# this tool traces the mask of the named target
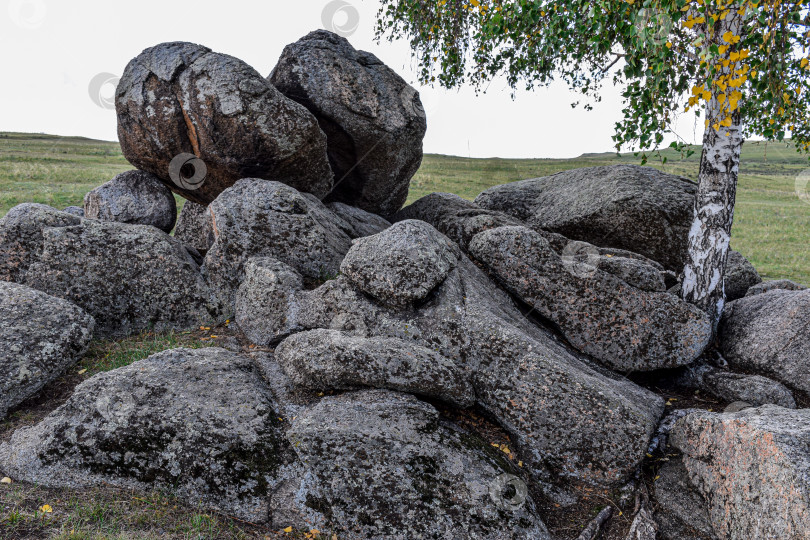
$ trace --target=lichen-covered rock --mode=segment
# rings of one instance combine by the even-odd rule
[[[84,213],[86,218],[134,224],[151,225],[169,234],[174,227],[177,217],[176,203],[172,193],[156,176],[143,171],[133,170],[119,174],[111,180],[87,193],[84,198]]]
[[[671,436],[672,445],[683,452],[683,462],[692,483],[707,501],[713,531],[719,538],[731,540],[757,538],[793,540],[805,539],[810,528],[810,425],[810,409],[793,410],[769,405],[734,413],[724,414],[706,412],[690,414],[677,422]]]
[[[191,201],[186,201],[184,204],[178,217],[174,232],[174,237],[185,245],[192,247],[200,253],[204,255],[210,248],[214,241],[213,225],[211,216],[208,212],[208,207]]]
[[[492,210],[499,210],[525,222],[532,228],[554,231],[574,240],[584,241],[603,247],[614,247],[642,254],[662,264],[668,269],[678,272],[682,271],[686,258],[688,233],[693,217],[693,207],[696,185],[688,179],[663,173],[652,168],[627,165],[615,165],[569,170],[546,177],[520,181],[493,187],[480,194],[474,201],[478,206]]]
[[[748,289],[745,296],[752,296],[768,292],[774,290],[790,290],[794,291],[807,289],[807,287],[801,284],[785,279],[780,280],[776,280],[764,282],[754,285]]]
[[[651,437],[664,407],[660,398],[628,381],[596,366],[523,316],[508,296],[465,256],[460,255],[457,263],[444,279],[418,306],[396,307],[376,301],[341,275],[313,290],[295,292],[293,302],[272,303],[278,293],[271,288],[264,294],[257,288],[257,302],[278,306],[276,313],[264,312],[275,321],[293,320],[301,330],[332,329],[359,338],[395,338],[425,347],[450,360],[472,381],[479,404],[510,433],[527,468],[536,479],[547,484],[561,478],[591,485],[616,487],[626,481],[644,457]],[[370,264],[382,264],[381,260],[369,260]],[[592,441],[610,441],[595,446]]]
[[[0,219],[0,280],[4,281],[23,282],[28,269],[41,253],[43,244],[43,231],[50,227],[65,227],[79,224],[83,220],[78,216],[60,211],[43,204],[29,203],[24,203],[10,209],[6,215]]]
[[[732,368],[761,374],[777,380],[790,387],[810,394],[810,295],[810,290],[793,291],[787,290],[774,290],[766,293],[742,298],[727,305],[720,323],[719,333],[722,352]]]
[[[256,375],[249,359],[219,348],[196,349],[178,349],[162,352],[128,366],[97,375],[79,385],[71,398],[36,426],[19,429],[9,441],[0,446],[0,468],[16,479],[45,486],[78,489],[86,486],[105,485],[143,489],[163,488],[191,501],[202,501],[205,505],[250,521],[263,522],[268,518],[268,498],[285,474],[285,465],[295,459],[285,440],[269,392]]]
[[[419,199],[398,212],[392,219],[396,222],[412,219],[417,219],[428,223],[457,243],[465,252],[471,239],[478,233],[503,226],[523,226],[522,222],[501,212],[482,208],[454,194],[444,193],[433,193]],[[658,263],[639,254],[624,250],[600,247],[580,241],[573,242],[561,235],[537,228],[537,232],[547,240],[554,251],[580,265],[594,266],[618,277],[637,288],[654,291],[666,290],[663,286],[663,267]]]
[[[107,337],[117,337],[148,329],[185,329],[213,322],[223,315],[222,308],[203,279],[197,264],[185,247],[165,233],[153,227],[84,219],[40,205],[21,205],[11,210],[0,223],[0,276],[7,280],[21,283],[76,304],[96,319],[96,334]]]
[[[346,255],[340,267],[341,273],[355,286],[387,305],[405,307],[424,299],[433,289],[441,283],[456,265],[460,252],[457,246],[427,223],[415,220],[408,220],[397,223],[379,234],[356,240]]]
[[[209,205],[215,241],[206,254],[203,271],[210,283],[218,290],[223,301],[232,304],[234,294],[244,278],[244,265],[250,257],[259,256],[272,257],[290,266],[305,277],[314,280],[328,278],[339,272],[341,262],[351,246],[351,238],[337,225],[338,218],[314,197],[308,197],[281,183],[250,178],[241,180],[226,190]]]
[[[64,208],[62,211],[66,213],[81,217],[85,217],[84,209],[83,207],[75,206],[71,206]]]
[[[455,194],[447,193],[432,193],[417,200],[395,214],[392,218],[392,222],[398,222],[406,220],[421,220],[429,224],[458,244],[465,251],[469,242],[475,235],[484,230],[509,225],[522,225],[522,223],[504,213],[481,208]]]
[[[659,526],[659,532],[663,540],[716,540],[709,518],[707,507],[705,502],[690,481],[686,470],[681,461],[671,461],[664,464],[658,473],[654,485],[657,508],[655,519]]]
[[[745,402],[755,407],[766,404],[773,404],[788,408],[796,408],[796,403],[789,389],[779,382],[757,375],[750,375],[721,370],[707,365],[690,366],[678,380],[679,383],[691,389],[696,389],[728,402]]]
[[[726,300],[731,301],[741,298],[745,296],[750,287],[754,286],[762,282],[762,280],[755,268],[742,254],[734,250],[729,250],[724,279],[724,284]]]
[[[469,374],[454,362],[428,348],[403,339],[378,337],[369,338],[352,336],[336,330],[320,329],[296,334],[282,341],[275,351],[277,360],[293,383],[306,389],[322,391],[339,390],[350,390],[364,387],[385,388],[440,399],[461,407],[473,406],[475,397]]]
[[[317,119],[327,138],[329,161],[335,174],[335,186],[329,198],[387,217],[399,210],[406,200],[411,177],[417,172],[422,159],[422,142],[427,124],[418,93],[399,76],[371,53],[355,50],[346,39],[325,30],[319,30],[311,33],[285,48],[277,65],[268,80],[285,95],[306,107]]]
[[[295,300],[296,293],[304,288],[301,276],[286,264],[269,257],[256,257],[250,259],[245,266],[245,278],[237,292],[235,302],[235,320],[241,331],[255,344],[264,346],[276,343],[290,334],[301,329],[296,320]]]
[[[359,238],[373,235],[381,232],[392,225],[385,219],[377,215],[355,207],[339,202],[330,202],[325,206],[347,224],[343,229],[351,238]]]
[[[68,302],[22,285],[0,281],[0,375],[0,420],[6,416],[7,411],[33,395],[75,363],[85,351],[91,338],[95,322],[84,310]]]
[[[342,538],[387,538],[404,540],[416,538],[524,539],[541,540],[550,538],[522,481],[517,477],[508,462],[486,443],[441,421],[435,408],[410,396],[384,391],[366,391],[326,398],[294,419],[287,436],[312,477],[306,488],[308,497],[330,516],[333,529]]]
[[[119,138],[124,156],[137,168],[154,174],[171,189],[186,198],[202,204],[209,204],[224,190],[242,178],[251,177],[275,180],[322,197],[331,190],[333,178],[326,152],[326,137],[313,116],[302,106],[284,96],[252,68],[240,60],[192,43],[175,42],[161,44],[145,50],[128,64],[117,87],[116,102]],[[172,162],[181,154],[198,158],[205,165],[195,162],[193,171],[180,170],[184,160]]]
[[[559,256],[539,233],[525,227],[503,227],[479,233],[470,243],[468,248],[473,257],[485,266],[507,289],[538,310],[541,315],[556,323],[574,347],[615,369],[646,371],[689,364],[701,354],[710,341],[712,332],[709,320],[699,309],[667,293],[642,291],[594,266],[576,267],[576,262]]]

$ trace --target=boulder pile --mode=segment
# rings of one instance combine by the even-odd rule
[[[81,358],[92,338],[112,339],[149,331],[186,331],[229,321],[238,338],[224,347],[167,349],[130,365],[85,378],[64,403],[35,425],[23,426],[0,439],[0,475],[44,486],[79,489],[98,485],[166,490],[237,518],[278,530],[321,531],[330,538],[574,539],[586,525],[559,516],[582,506],[590,536],[610,517],[604,504],[619,506],[609,526],[635,538],[696,539],[807,538],[810,530],[810,416],[804,407],[810,394],[810,291],[795,282],[765,282],[739,252],[729,257],[726,286],[730,300],[716,337],[706,314],[677,296],[695,187],[690,180],[626,165],[575,170],[487,189],[474,202],[436,192],[402,208],[421,158],[426,122],[417,92],[378,59],[331,32],[317,31],[288,46],[267,79],[239,60],[191,43],[164,43],[146,50],[128,65],[115,97],[124,156],[136,167],[86,194],[84,208],[56,209],[28,202],[0,218],[0,417],[12,416]],[[186,199],[178,220],[175,193]]]

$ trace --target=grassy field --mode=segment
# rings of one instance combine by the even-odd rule
[[[783,144],[752,143],[744,145],[732,246],[751,259],[765,279],[787,278],[810,284],[810,206],[796,195],[795,176],[810,167],[810,162]],[[117,143],[97,141],[83,138],[32,134],[0,133],[0,216],[21,202],[41,202],[58,208],[81,204],[84,193],[118,173],[132,168],[123,157]],[[573,168],[620,163],[638,164],[640,159],[630,154],[607,154],[585,155],[572,159],[475,159],[427,154],[412,184],[409,202],[434,191],[452,192],[471,200],[487,187],[517,180],[542,176]],[[668,149],[663,154],[669,159],[666,164],[651,158],[649,166],[695,179],[698,171],[698,153],[685,160]]]

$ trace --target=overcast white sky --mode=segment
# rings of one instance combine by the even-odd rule
[[[425,152],[477,157],[572,157],[588,152],[612,151],[613,124],[620,118],[619,89],[608,88],[594,111],[572,110],[569,104],[576,98],[563,84],[520,94],[513,101],[506,83],[495,80],[484,94],[476,95],[471,88],[449,91],[416,85],[415,67],[406,41],[375,43],[373,36],[378,0],[342,0],[343,8],[326,0],[186,0],[0,0],[3,8],[0,14],[0,131],[40,132],[117,140],[115,111],[97,104],[88,88],[99,74],[120,75],[128,61],[147,47],[166,41],[192,41],[243,59],[264,75],[270,74],[284,46],[315,29],[333,25],[333,29],[344,33],[356,48],[371,51],[419,89],[428,117],[428,130],[424,144]],[[687,120],[678,133],[690,141],[695,136],[691,120]],[[101,91],[102,99],[112,96],[112,86],[106,84]],[[328,5],[335,14],[324,21],[324,12]]]

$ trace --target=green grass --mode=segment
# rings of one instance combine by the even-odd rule
[[[785,144],[748,142],[743,149],[732,246],[751,260],[765,279],[787,278],[810,284],[810,243],[807,238],[810,227],[810,205],[800,200],[795,191],[795,178],[801,171],[810,168],[810,162]],[[118,144],[75,137],[11,133],[0,133],[0,216],[21,202],[40,202],[59,208],[71,205],[80,205],[86,192],[121,172],[132,168],[123,157]],[[573,159],[475,159],[427,154],[412,183],[409,202],[435,191],[452,192],[471,200],[487,187],[522,179],[542,176],[573,168],[621,163],[638,164],[640,159],[630,154],[619,155],[608,153],[581,156]],[[684,160],[670,149],[662,153],[669,158],[666,164],[651,159],[649,165],[665,171],[695,179],[698,171],[698,153]]]

